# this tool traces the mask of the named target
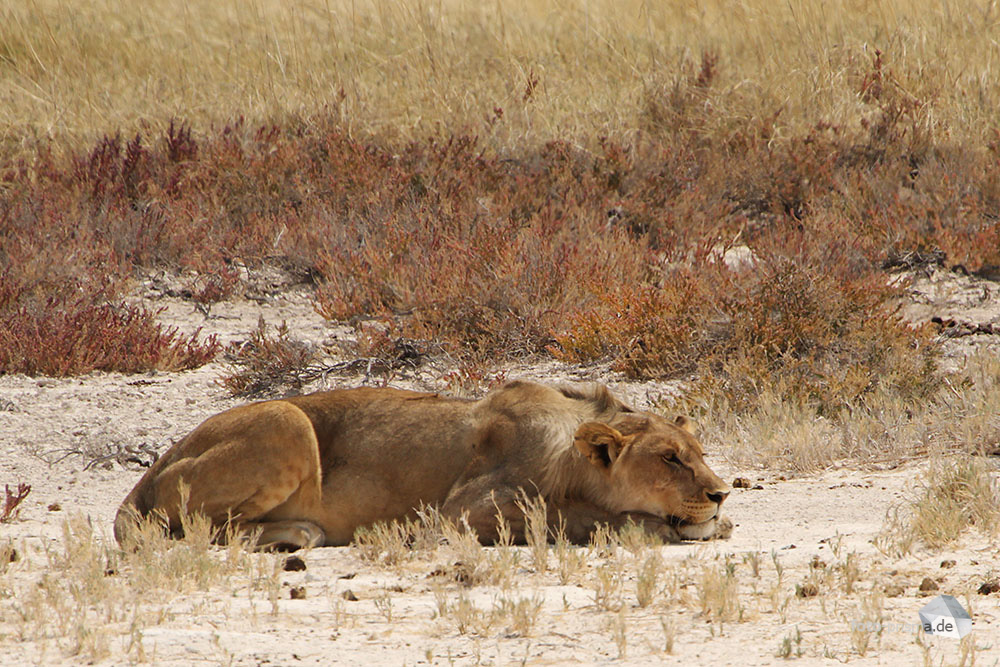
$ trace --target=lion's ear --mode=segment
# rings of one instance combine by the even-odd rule
[[[674,421],[675,425],[693,435],[695,435],[697,431],[697,425],[694,421],[683,415],[678,415]]]
[[[591,421],[583,424],[578,428],[574,436],[574,446],[594,465],[605,472],[609,470],[611,466],[626,444],[626,439],[620,432],[604,423]]]

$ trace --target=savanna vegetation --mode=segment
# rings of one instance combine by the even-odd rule
[[[392,355],[395,340],[425,341],[455,358],[466,374],[516,358],[551,357],[577,363],[604,361],[630,378],[687,378],[696,407],[720,402],[739,413],[760,408],[762,395],[826,417],[876,401],[927,402],[939,392],[937,331],[898,317],[899,269],[933,265],[990,275],[1000,267],[999,78],[994,73],[996,21],[993,5],[908,2],[852,3],[501,3],[191,3],[151,7],[102,2],[72,8],[57,0],[3,5],[0,32],[0,89],[4,98],[0,172],[0,372],[63,375],[98,370],[186,369],[204,363],[220,352],[216,341],[163,329],[149,310],[120,301],[143,272],[162,267],[189,271],[191,300],[208,304],[234,294],[241,268],[275,262],[315,284],[315,308],[327,318],[354,322],[366,350]]]
[[[247,270],[276,266],[309,288],[317,313],[357,330],[355,354],[369,369],[436,353],[448,358],[456,382],[481,390],[514,362],[545,359],[599,367],[633,380],[682,380],[686,391],[658,407],[693,414],[734,465],[809,472],[837,463],[894,465],[949,450],[964,456],[935,458],[911,496],[892,510],[875,546],[890,559],[949,544],[972,527],[995,539],[999,529],[996,474],[980,455],[1000,451],[1000,364],[991,353],[956,359],[934,323],[904,320],[900,307],[914,274],[941,270],[996,280],[1000,271],[1000,9],[993,1],[521,0],[487,3],[452,0],[197,0],[151,3],[0,0],[0,373],[70,377],[94,371],[176,371],[224,358],[238,369],[220,379],[220,391],[255,397],[279,381],[299,389],[324,371],[291,329],[261,323],[244,344],[225,348],[214,338],[163,327],[151,305],[129,298],[142,278],[161,269],[185,276],[184,296],[202,308],[243,294]],[[375,526],[336,558],[396,573],[398,586],[353,583],[362,600],[338,580],[321,588],[333,601],[317,613],[325,630],[424,619],[411,589],[435,588],[434,632],[479,637],[540,635],[539,620],[582,607],[618,653],[668,654],[695,612],[713,637],[749,620],[760,621],[779,658],[863,656],[880,648],[887,596],[907,574],[827,542],[831,555],[789,575],[778,552],[691,558],[670,565],[636,533],[597,534],[589,548],[574,550],[561,540],[487,549],[428,513],[419,524]],[[194,518],[187,540],[168,542],[152,528],[125,551],[106,546],[90,523],[67,520],[62,542],[30,557],[22,543],[0,542],[0,636],[85,658],[147,660],[142,634],[177,615],[181,592],[203,612],[240,619],[288,609],[278,556],[210,547],[209,529]],[[785,622],[818,605],[824,619],[863,619],[836,637],[804,635]],[[1,521],[14,520],[30,486],[8,493]],[[656,649],[628,643],[638,627],[658,641]],[[975,657],[976,643],[962,643],[962,664]],[[30,586],[12,575],[42,569]],[[586,601],[577,602],[571,582],[584,582]],[[234,659],[214,635],[221,661]]]

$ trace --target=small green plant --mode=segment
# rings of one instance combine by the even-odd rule
[[[373,600],[375,607],[385,619],[387,623],[393,623],[393,604],[390,592],[387,588],[383,588],[377,596]]]
[[[660,617],[660,622],[664,637],[664,652],[669,655],[673,653],[676,636],[676,628],[672,620],[666,614]]]
[[[512,587],[521,556],[521,551],[513,546],[513,536],[510,524],[497,508],[496,520],[497,524],[498,538],[493,551],[491,568],[494,573],[492,577],[504,591]]]
[[[779,554],[775,550],[771,550],[771,557],[774,567],[777,578],[777,583],[780,587],[783,577],[784,567],[780,560]]]
[[[743,562],[749,565],[752,576],[756,579],[760,577],[760,552],[756,551],[748,552],[743,556]]]
[[[627,653],[627,621],[626,608],[622,604],[616,613],[611,615],[607,623],[608,630],[618,650],[618,660],[625,660]]]
[[[631,553],[635,558],[639,558],[648,551],[657,547],[662,546],[662,541],[658,536],[647,531],[630,519],[617,533],[616,538],[617,544],[627,551]]]
[[[856,552],[850,552],[846,557],[840,568],[841,577],[844,591],[848,595],[853,594],[855,587],[861,575],[860,567],[858,561],[859,558]]]
[[[512,597],[505,595],[494,601],[491,623],[497,625],[503,625],[507,628],[506,633],[526,637],[531,635],[541,612],[544,598],[539,594],[529,597]]]
[[[663,568],[663,562],[661,554],[653,549],[642,561],[636,575],[636,594],[639,607],[646,608],[653,600],[657,591],[659,581]]]
[[[801,657],[804,653],[801,647],[802,639],[802,635],[797,625],[794,634],[789,634],[784,637],[776,655],[784,659],[797,658]]]
[[[544,499],[540,494],[529,498],[523,490],[517,504],[524,516],[526,541],[532,557],[532,563],[536,572],[541,574],[547,571],[549,551],[548,538],[548,528],[547,507]]]
[[[850,637],[852,646],[859,656],[864,657],[870,648],[872,637],[875,631],[869,627],[867,622],[851,623]]]
[[[864,657],[871,647],[873,637],[876,642],[880,641],[884,628],[884,599],[879,588],[875,587],[866,595],[862,598],[859,610],[858,619],[851,622],[851,644],[860,656]]]
[[[618,534],[606,524],[599,524],[592,532],[590,536],[590,545],[591,551],[599,557],[610,558],[616,557],[619,546]]]
[[[736,575],[736,564],[727,560],[721,567],[709,566],[703,567],[698,592],[702,615],[709,621],[717,624],[721,634],[724,622],[742,621],[744,617],[744,611],[739,598],[739,585]]]
[[[838,531],[834,537],[829,539],[829,544],[832,552],[835,558],[840,558],[840,555],[843,548],[843,535]]]
[[[973,667],[976,663],[978,651],[975,634],[969,634],[960,640],[959,660],[958,663],[959,667]]]
[[[622,559],[615,557],[610,557],[596,567],[594,571],[594,602],[599,608],[610,611],[616,611],[623,606],[623,591],[625,575],[625,565]]]
[[[488,552],[480,543],[476,533],[468,524],[467,518],[463,516],[458,524],[447,520],[441,524],[443,541],[446,545],[446,550],[457,567],[456,578],[467,586],[474,586],[489,582],[494,583],[510,576],[510,572],[504,572],[496,567]]]
[[[397,567],[413,554],[410,548],[414,525],[410,522],[402,522],[392,521],[376,523],[370,527],[359,528],[356,532],[352,544],[359,556],[364,560],[392,567]]]
[[[587,553],[586,549],[572,544],[567,538],[565,532],[565,522],[560,515],[552,549],[556,559],[556,570],[560,584],[565,586],[574,580],[585,564]]]
[[[458,632],[463,635],[475,632],[485,631],[489,626],[489,615],[475,605],[471,599],[468,592],[463,589],[454,601],[445,603],[442,607],[439,603],[439,608],[443,609],[441,616],[450,618],[455,622]]]

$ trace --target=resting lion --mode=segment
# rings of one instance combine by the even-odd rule
[[[456,519],[463,515],[485,545],[497,541],[497,512],[508,521],[515,539],[524,542],[524,515],[517,504],[522,492],[545,497],[551,528],[562,525],[569,540],[584,544],[599,523],[619,528],[631,520],[667,541],[729,537],[733,524],[719,512],[730,488],[708,468],[690,422],[681,416],[674,422],[650,413],[632,411],[599,385],[554,388],[527,382],[511,382],[477,402],[383,387],[338,390],[235,407],[210,418],[159,457],[125,499],[114,522],[119,543],[138,519],[156,511],[175,533],[180,530],[181,482],[189,486],[188,510],[203,512],[219,528],[230,522],[242,533],[260,529],[258,545],[291,548],[348,544],[358,528],[380,521],[413,517],[421,504],[437,506],[445,517]]]

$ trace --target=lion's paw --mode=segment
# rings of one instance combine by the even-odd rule
[[[323,545],[325,541],[325,533],[317,524],[307,521],[301,521],[289,520],[285,521],[268,522],[260,524],[262,528],[258,541],[258,547],[265,550],[278,551],[293,551],[303,548],[310,548]]]
[[[733,531],[734,525],[731,519],[727,516],[720,516],[716,523],[716,528],[713,534],[707,539],[729,539],[731,536]]]

